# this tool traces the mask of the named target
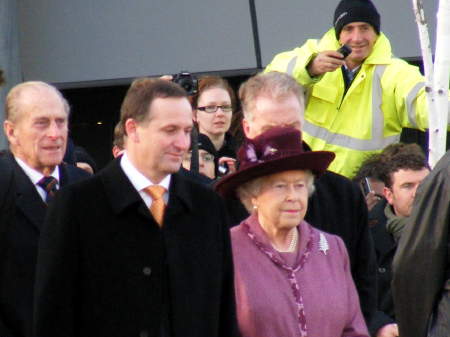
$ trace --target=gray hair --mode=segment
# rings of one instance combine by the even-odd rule
[[[253,198],[260,194],[262,188],[265,182],[270,175],[256,178],[249,181],[238,187],[236,193],[239,198],[244,204],[248,208],[246,204],[248,203],[249,199]],[[308,196],[310,196],[314,193],[315,189],[314,182],[314,174],[309,170],[305,170],[308,174],[306,184],[307,184]]]
[[[266,96],[274,99],[275,100],[282,100],[292,94],[297,97],[301,107],[301,113],[300,118],[303,123],[304,117],[305,99],[304,88],[291,76],[285,73],[277,72],[270,72],[266,73],[260,73],[250,78],[240,86],[239,93],[239,99],[240,99],[244,116],[247,120],[251,120],[253,118],[252,113],[256,99],[261,96]]]
[[[53,92],[60,98],[62,103],[64,107],[65,112],[69,115],[70,109],[68,102],[57,88],[47,83],[40,81],[29,81],[18,84],[11,89],[6,97],[5,104],[5,119],[14,122],[19,118],[21,114],[21,106],[26,95],[32,92],[38,93],[44,90]]]

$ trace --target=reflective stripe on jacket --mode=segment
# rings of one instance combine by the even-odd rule
[[[390,42],[382,32],[379,36],[372,51],[363,64],[344,97],[344,81],[341,68],[312,79],[306,70],[306,66],[318,52],[338,49],[340,45],[336,39],[334,29],[330,29],[321,40],[308,40],[302,47],[276,55],[265,71],[279,71],[288,73],[307,89],[307,104],[303,129],[304,139],[313,150],[326,150],[336,152],[336,157],[328,169],[351,178],[366,157],[381,150],[388,145],[398,141],[403,127],[423,130],[428,126],[427,107],[425,92],[425,80],[418,68],[392,56]]]

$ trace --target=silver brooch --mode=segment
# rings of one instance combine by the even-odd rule
[[[319,248],[319,250],[323,252],[325,256],[326,254],[327,256],[327,250],[328,252],[329,248],[328,242],[324,234],[322,233],[320,233]]]
[[[264,156],[273,155],[277,152],[278,152],[278,150],[270,146],[267,146],[264,151]]]

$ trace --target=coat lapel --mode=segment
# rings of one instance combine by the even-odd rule
[[[153,219],[139,194],[129,180],[120,166],[120,157],[109,164],[104,170],[99,173],[99,175],[104,186],[112,208],[116,214],[120,214],[130,207],[137,207],[139,213],[148,219]]]
[[[41,226],[44,221],[47,206],[40,196],[29,178],[15,160],[11,155],[10,160],[13,160],[14,173],[16,190],[16,207],[21,210],[25,217],[40,230]]]
[[[169,200],[165,216],[166,223],[171,223],[170,219],[176,219],[181,214],[189,213],[193,210],[192,195],[189,191],[189,187],[185,178],[184,178],[178,173],[173,173],[171,179],[171,183],[169,189]]]

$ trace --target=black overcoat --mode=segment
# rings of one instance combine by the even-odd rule
[[[161,336],[161,330],[172,337],[208,337],[223,336],[231,337],[237,334],[234,299],[233,272],[228,226],[223,205],[219,197],[205,187],[196,184],[177,174],[172,175],[169,191],[169,199],[164,218],[164,227],[160,229],[139,195],[121,168],[119,160],[115,160],[97,175],[83,182],[71,186],[56,197],[48,215],[39,248],[36,288],[35,313],[35,333],[37,337],[88,336],[102,337]]]
[[[450,150],[441,159],[429,175],[422,181],[417,190],[409,222],[402,233],[393,262],[393,279],[392,283],[396,317],[399,327],[400,336],[415,337],[438,336],[446,337],[450,336]],[[432,334],[428,335],[428,329],[431,325]],[[431,320],[433,312],[435,320]]]
[[[384,212],[387,202],[384,198],[376,204],[369,213],[370,230],[372,235],[377,259],[377,310],[368,329],[372,335],[376,335],[376,333],[379,329],[388,324],[395,323],[395,316],[391,285],[392,277],[392,262],[397,246],[392,234],[388,232],[386,226],[387,218]]]
[[[41,228],[48,207],[43,201],[32,182],[15,160],[11,153],[0,156],[0,290],[0,337],[26,337],[31,336],[32,326],[32,308],[35,267],[36,263],[38,242]],[[73,166],[63,164],[59,165],[60,185],[62,187],[89,176],[86,172]]]

